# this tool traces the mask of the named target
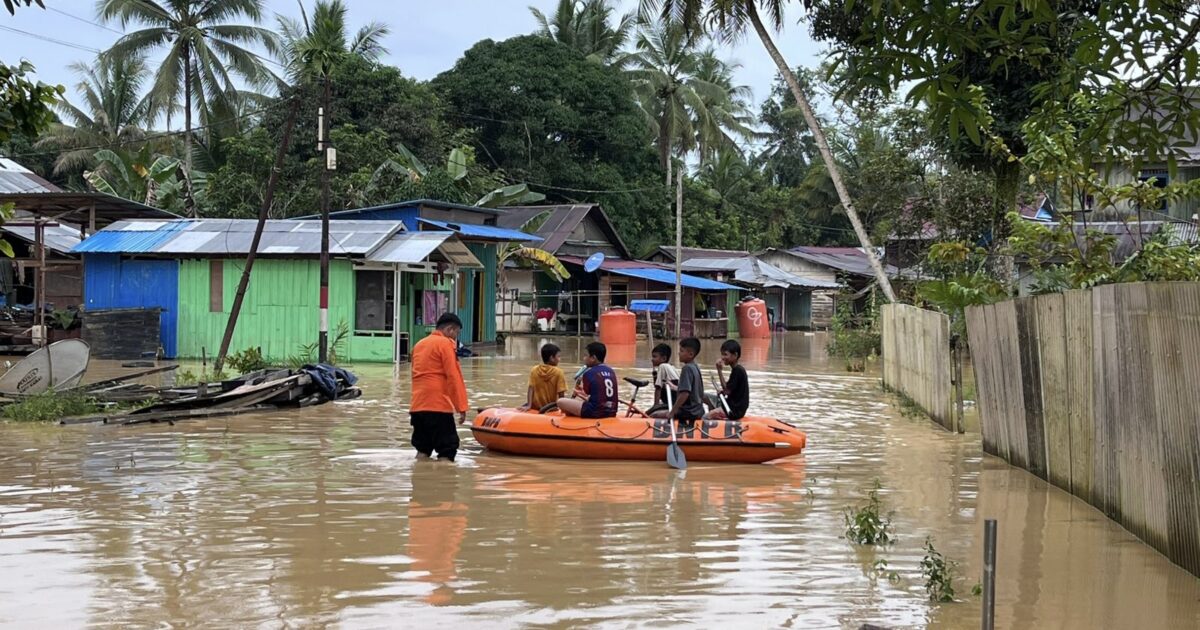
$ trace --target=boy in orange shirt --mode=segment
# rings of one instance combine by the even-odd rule
[[[553,343],[548,343],[541,347],[541,356],[543,363],[532,368],[529,378],[526,404],[518,409],[524,411],[531,410],[540,411],[542,407],[554,402],[567,394],[567,386],[565,376],[559,366],[561,349]]]
[[[465,385],[457,355],[457,338],[462,328],[462,321],[454,313],[443,313],[437,321],[435,331],[414,345],[412,352],[412,394],[410,413],[413,430],[411,441],[418,454],[430,458],[436,450],[439,459],[453,461],[460,443],[453,414],[458,413],[458,424],[465,422],[468,402]]]

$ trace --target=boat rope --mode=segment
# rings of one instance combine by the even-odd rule
[[[606,437],[611,439],[626,440],[634,440],[639,438],[644,435],[647,431],[652,430],[653,427],[651,423],[647,421],[646,425],[640,433],[631,437],[611,435],[607,433],[597,423],[597,431]]]
[[[597,428],[598,430],[601,424],[597,420],[594,424],[577,427],[567,427],[560,425],[557,421],[557,419],[552,417],[551,422],[552,426],[559,429],[573,431],[584,430],[592,428]]]

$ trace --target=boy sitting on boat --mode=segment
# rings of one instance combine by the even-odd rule
[[[747,413],[749,402],[749,393],[748,376],[744,367],[739,364],[741,353],[740,344],[735,340],[726,340],[721,347],[722,358],[717,362],[716,367],[721,388],[720,393],[729,409],[727,414],[724,409],[715,409],[706,416],[711,419],[718,419],[741,420]],[[728,380],[726,380],[723,370],[725,366],[731,367]]]
[[[694,362],[701,349],[700,341],[694,337],[687,337],[680,341],[679,346],[680,359],[683,365],[678,386],[678,391],[668,417],[686,421],[694,421],[703,418],[705,414],[703,403],[704,399],[703,378],[699,368]]]
[[[652,414],[663,412],[663,418],[667,409],[669,399],[667,393],[668,388],[674,389],[678,382],[679,374],[675,367],[670,364],[671,352],[670,346],[664,343],[654,347],[651,354],[652,372],[652,380],[654,388],[654,401],[647,413]]]
[[[558,407],[565,415],[586,418],[605,418],[617,416],[619,398],[618,383],[615,372],[604,363],[607,353],[606,345],[597,341],[587,345],[585,363],[587,369],[581,377],[583,393],[587,398],[583,400],[566,397],[560,398],[557,402]]]
[[[533,367],[529,377],[526,403],[518,409],[522,411],[533,410],[537,411],[549,404],[554,403],[561,397],[566,396],[568,390],[564,373],[559,367],[561,349],[553,343],[546,343],[540,350],[542,363]]]

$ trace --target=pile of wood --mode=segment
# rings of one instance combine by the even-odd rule
[[[233,415],[278,408],[298,408],[329,402],[330,398],[318,385],[309,371],[280,369],[262,370],[219,382],[208,382],[186,387],[155,388],[127,382],[140,377],[173,369],[178,366],[167,366],[143,371],[123,377],[81,386],[78,391],[101,402],[123,403],[157,401],[139,409],[62,419],[61,424],[99,423],[121,425],[162,422]],[[340,400],[356,398],[362,394],[359,388],[339,377],[336,382],[335,399]]]

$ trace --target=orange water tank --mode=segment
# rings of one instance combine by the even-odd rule
[[[607,311],[600,315],[599,330],[599,340],[606,344],[633,344],[637,343],[636,332],[636,323],[637,319],[635,314],[623,308],[616,308]]]
[[[738,323],[739,336],[746,339],[770,338],[771,334],[766,303],[760,299],[755,298],[741,302],[736,306],[736,315]]]

